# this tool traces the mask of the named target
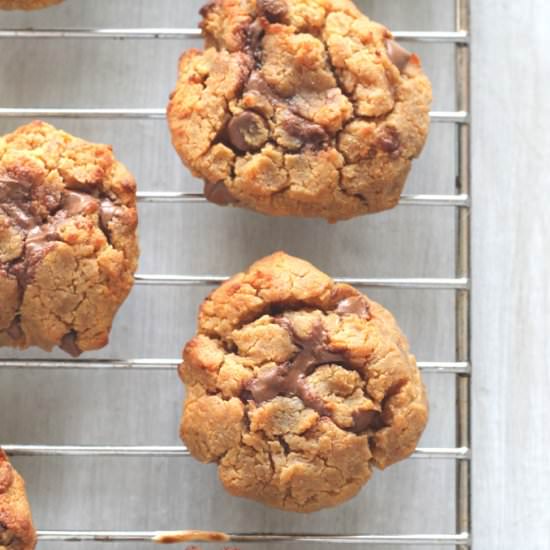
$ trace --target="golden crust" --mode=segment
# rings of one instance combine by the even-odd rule
[[[220,479],[229,492],[287,510],[309,512],[336,505],[354,496],[371,476],[373,467],[384,468],[411,455],[427,421],[428,409],[426,395],[414,357],[410,354],[407,341],[389,312],[348,285],[338,284],[307,262],[280,252],[257,262],[216,289],[200,307],[198,334],[185,346],[180,375],[187,388],[180,434],[194,457],[201,461],[218,463]],[[270,386],[296,366],[300,356],[313,367],[304,371],[300,389],[274,390]],[[314,347],[313,359],[302,356]]]

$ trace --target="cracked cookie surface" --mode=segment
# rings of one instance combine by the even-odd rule
[[[109,146],[93,144],[72,136],[43,122],[33,122],[0,139],[0,345],[26,348],[33,345],[49,351],[57,345],[75,357],[82,352],[100,348],[107,344],[113,317],[131,289],[138,259],[136,195],[135,181],[126,168],[116,160]]]
[[[203,462],[217,462],[221,482],[230,493],[290,511],[309,512],[336,505],[354,496],[371,476],[373,467],[384,468],[411,455],[427,422],[428,408],[424,386],[407,342],[390,313],[349,285],[338,284],[307,262],[279,252],[259,261],[215,290],[200,307],[198,334],[185,346],[179,373],[187,388],[180,433],[193,456]]]
[[[61,3],[64,0],[0,0],[0,9],[11,10],[33,10],[40,9]]]
[[[10,464],[5,453],[0,448],[0,550],[31,550],[35,548],[36,542],[36,535],[32,521],[31,513],[26,494],[24,481]]]
[[[386,28],[363,15],[350,0],[212,0],[202,10],[206,51],[191,49],[180,58],[178,83],[168,105],[168,119],[175,149],[194,175],[205,180],[205,197],[218,204],[235,204],[267,214],[325,218],[334,221],[392,208],[397,204],[413,159],[420,154],[428,134],[431,87],[421,68],[419,58],[400,47]]]

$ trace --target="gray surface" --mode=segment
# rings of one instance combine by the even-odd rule
[[[521,2],[487,0],[479,2],[474,14],[474,110],[474,266],[474,414],[474,494],[475,541],[478,548],[547,550],[550,546],[550,463],[548,459],[550,415],[548,395],[550,387],[550,314],[550,200],[547,162],[550,143],[548,128],[550,113],[547,90],[550,83],[550,36],[548,32],[549,4],[541,0]]]
[[[543,434],[550,420],[544,393],[549,381],[543,358],[550,355],[544,336],[548,334],[548,316],[532,317],[549,309],[547,246],[548,218],[544,218],[543,160],[549,144],[532,135],[549,116],[540,74],[548,75],[546,19],[532,8],[528,19],[520,3],[474,0],[474,285],[475,417],[474,424],[475,547],[547,549],[549,531],[548,472]],[[281,513],[228,497],[219,487],[213,467],[202,466],[189,459],[142,459],[26,458],[15,461],[27,480],[37,525],[43,529],[139,529],[198,528],[238,531],[282,531],[402,533],[454,532],[454,462],[413,460],[378,474],[357,499],[339,508],[305,517]],[[453,209],[402,207],[385,214],[332,226],[319,221],[281,220],[204,205],[143,205],[141,209],[142,273],[231,273],[279,247],[310,260],[336,276],[453,276]],[[0,371],[0,442],[68,444],[177,444],[177,427],[182,389],[174,373]],[[189,44],[176,41],[18,41],[0,42],[0,102],[3,106],[162,107],[174,83],[177,56]],[[175,357],[193,330],[197,306],[209,289],[136,288],[117,319],[110,347],[96,357]],[[63,121],[52,122],[87,139],[113,143],[118,155],[136,175],[140,189],[198,189],[198,185],[178,163],[164,121]],[[0,14],[0,27],[184,26],[194,24],[199,1],[155,0],[68,0],[64,5],[35,14]],[[420,360],[453,360],[452,292],[408,291],[370,292],[395,312]],[[452,1],[423,0],[415,2],[378,0],[360,3],[373,15],[397,30],[452,29]],[[407,192],[453,192],[453,126],[435,125],[426,152],[413,171]],[[422,446],[446,446],[454,443],[454,395],[451,376],[427,375],[433,413]],[[428,45],[417,48],[435,85],[435,109],[453,109],[452,46]],[[0,120],[0,132],[10,131],[24,121]],[[101,546],[42,543],[41,549]],[[541,0],[527,4],[549,11]],[[528,45],[529,51],[515,49],[517,44]],[[142,548],[133,544],[109,547]],[[527,183],[538,191],[526,193]],[[22,357],[2,350],[3,356]]]

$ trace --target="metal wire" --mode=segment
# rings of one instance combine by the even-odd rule
[[[107,446],[67,445],[2,445],[3,449],[11,456],[85,456],[92,457],[96,456],[107,457],[190,457],[190,452],[183,446]],[[465,447],[456,448],[417,448],[411,458],[430,459],[470,460],[470,449]]]
[[[0,118],[37,118],[46,119],[50,118],[75,119],[107,119],[111,120],[116,119],[137,120],[161,120],[166,118],[166,112],[165,108],[129,108],[124,107],[120,108],[0,108]],[[469,114],[465,111],[432,111],[430,114],[431,121],[435,123],[444,123],[469,124]]]
[[[335,278],[336,282],[349,284],[361,288],[391,288],[437,290],[468,290],[470,285],[469,278],[438,278],[434,277],[418,278],[347,278]],[[135,283],[139,285],[172,286],[216,286],[227,280],[228,276],[200,275],[170,275],[148,274],[135,274]]]
[[[89,369],[105,370],[109,369],[143,371],[143,370],[174,371],[182,361],[179,359],[110,359],[96,360],[90,359],[68,360],[62,359],[32,360],[22,359],[4,360],[0,359],[0,369],[34,369],[67,370]],[[469,374],[471,371],[469,362],[418,362],[417,366],[424,372],[444,374]]]
[[[457,375],[457,446],[452,448],[418,448],[412,458],[456,460],[457,464],[456,500],[457,534],[374,535],[310,534],[223,534],[225,541],[241,543],[252,542],[298,542],[315,544],[412,545],[454,546],[461,549],[471,548],[470,481],[470,382],[471,366],[469,354],[470,322],[470,268],[469,259],[470,241],[469,210],[471,206],[469,172],[470,149],[469,78],[469,0],[456,0],[456,29],[452,31],[400,31],[392,33],[397,40],[410,42],[454,44],[456,48],[457,111],[435,111],[430,113],[432,122],[456,124],[458,139],[458,169],[456,194],[442,195],[425,194],[402,195],[399,205],[407,206],[454,207],[457,213],[456,278],[345,278],[338,281],[361,287],[436,290],[450,290],[456,293],[456,331],[457,349],[455,361],[418,362],[423,372]],[[196,39],[201,35],[197,28],[112,28],[60,29],[0,29],[0,39],[114,39],[118,40],[155,39]],[[151,457],[188,457],[190,452],[184,447],[156,446],[4,445],[4,449],[12,456]],[[0,369],[35,369],[66,370],[76,369],[147,370],[176,370],[180,359],[141,358],[131,359],[122,359],[34,360],[20,359],[0,360]],[[0,108],[0,118],[66,118],[142,120],[160,120],[166,117],[165,108],[44,108],[40,107],[16,108]],[[119,531],[42,531],[37,532],[40,541],[75,542],[157,542],[190,535],[186,540],[201,541],[210,540],[199,532]],[[138,274],[135,279],[139,285],[218,285],[228,277],[212,275],[180,275]],[[140,191],[137,196],[140,203],[206,203],[204,196],[198,193],[163,191]]]
[[[470,208],[470,197],[465,194],[452,194],[448,195],[426,194],[406,194],[401,196],[400,205],[405,206],[444,206]],[[178,191],[142,191],[137,193],[137,200],[141,203],[208,203],[203,194]]]
[[[471,320],[470,313],[471,295],[469,291],[461,290],[456,293],[455,323],[456,361],[470,361]],[[471,532],[471,466],[463,461],[456,464],[456,532]],[[456,445],[470,447],[471,378],[461,373],[456,380]],[[455,248],[457,277],[470,277],[471,268],[470,263],[470,212],[461,208],[457,213],[456,244]],[[457,154],[458,166],[456,182],[456,193],[461,194],[470,194],[470,127],[465,124],[457,128]],[[455,50],[455,63],[457,94],[456,102],[459,109],[470,110],[470,49],[464,45],[458,45]],[[470,0],[456,0],[455,6],[456,10],[455,21],[457,31],[468,32],[470,27]],[[458,547],[461,550],[467,550],[468,545],[464,544]]]
[[[0,39],[28,38],[55,39],[178,39],[195,39],[200,38],[201,34],[200,30],[196,28],[143,28],[103,29],[99,28],[91,29],[0,29]],[[452,31],[445,32],[435,31],[394,31],[393,35],[396,39],[411,42],[446,43],[469,44],[469,36],[467,32],[460,31],[456,32]]]

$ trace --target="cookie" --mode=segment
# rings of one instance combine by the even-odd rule
[[[179,373],[187,389],[180,431],[183,440],[194,458],[206,463],[217,462],[220,480],[230,493],[289,511],[310,512],[339,504],[353,497],[370,478],[374,467],[382,469],[409,456],[413,452],[427,422],[428,410],[426,395],[414,357],[410,352],[407,341],[389,312],[349,285],[339,284],[307,262],[280,252],[259,261],[215,290],[200,307],[198,333],[185,347]]]
[[[6,454],[0,448],[0,550],[33,550],[36,545],[36,533],[33,526],[30,508],[27,499],[24,482],[8,461]]]
[[[212,0],[202,10],[202,27],[207,50],[191,49],[180,58],[178,82],[168,105],[168,118],[174,147],[194,175],[204,180],[206,198],[218,204],[233,204],[276,216],[322,217],[332,222],[388,209],[397,205],[413,159],[420,154],[428,134],[431,85],[421,68],[419,58],[396,43],[388,29],[364,16],[349,0]]]
[[[0,9],[9,10],[33,10],[40,9],[61,3],[64,0],[0,0]]]
[[[57,345],[73,356],[105,346],[114,316],[131,289],[138,259],[136,195],[136,185],[131,173],[114,157],[110,146],[93,144],[72,136],[43,122],[33,122],[0,139],[0,304],[0,346],[27,347],[38,346],[47,351]]]

